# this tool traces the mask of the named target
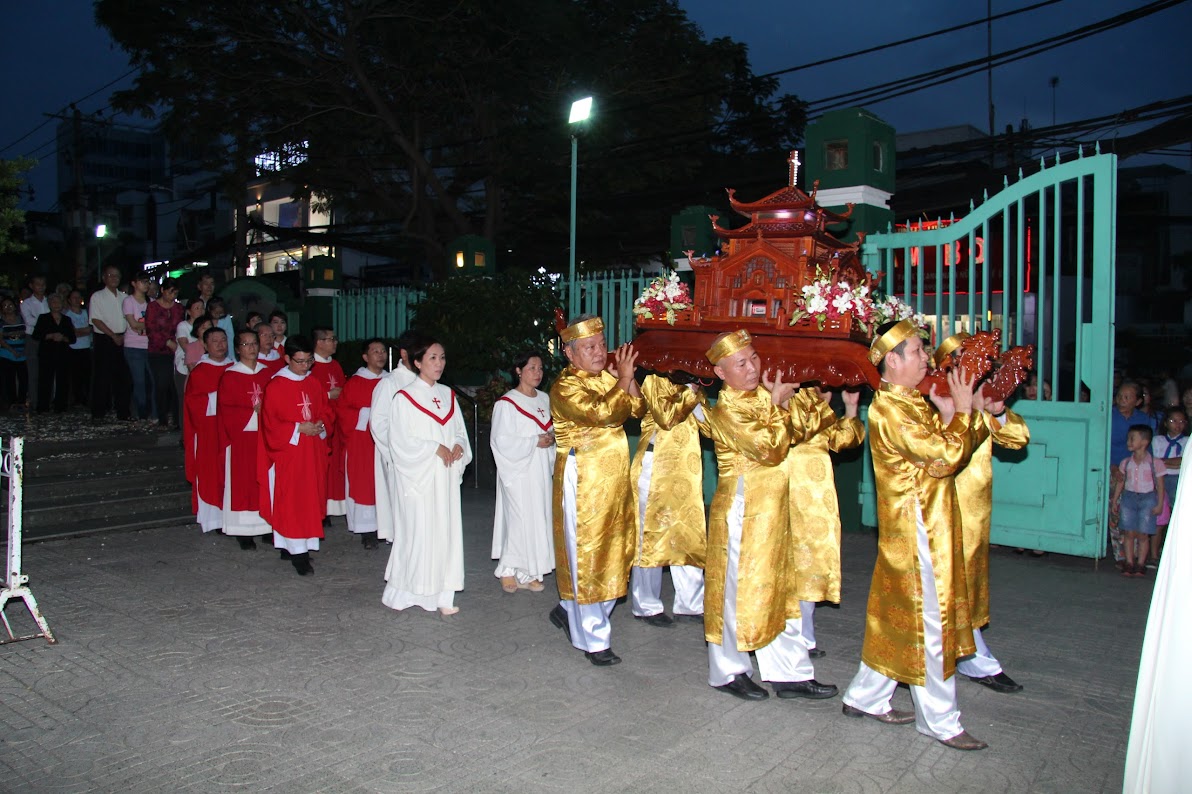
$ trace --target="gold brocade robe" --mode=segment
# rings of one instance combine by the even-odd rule
[[[790,518],[797,576],[797,590],[800,600],[811,602],[829,601],[840,603],[840,560],[841,528],[838,499],[830,451],[837,452],[859,446],[865,439],[865,425],[857,418],[836,417],[830,406],[820,397],[815,389],[807,388],[799,391],[796,399],[808,408],[808,432],[815,432],[802,443],[791,446],[784,463],[789,478]]]
[[[788,508],[788,480],[782,465],[793,439],[801,439],[805,432],[805,416],[772,406],[770,393],[763,387],[747,393],[723,385],[717,403],[707,411],[709,432],[714,442],[719,474],[718,486],[711,505],[705,577],[704,623],[706,641],[722,645],[724,589],[727,570],[729,533],[727,517],[737,492],[738,478],[743,478],[745,509],[738,560],[736,617],[738,650],[749,651],[765,647],[785,629],[786,620],[800,617]]]
[[[968,464],[955,476],[956,492],[961,509],[966,575],[969,593],[971,625],[978,629],[989,623],[989,547],[992,498],[992,448],[994,444],[1013,450],[1023,449],[1029,442],[1029,430],[1022,417],[1007,409],[1004,419],[1005,423],[996,429],[998,422],[987,412],[981,412],[982,420],[990,430],[990,436],[975,449]]]
[[[558,453],[554,470],[553,491],[553,521],[557,584],[561,599],[587,604],[617,599],[626,594],[634,546],[632,490],[630,486],[628,442],[622,425],[631,417],[641,417],[645,410],[644,401],[617,387],[617,379],[605,370],[596,376],[569,365],[551,387],[550,402]],[[577,473],[576,502],[576,578],[578,593],[572,593],[572,574],[565,542],[563,503],[564,470],[573,449]]]
[[[862,661],[877,672],[902,683],[924,686],[926,682],[922,591],[917,550],[917,512],[926,529],[940,611],[943,646],[943,674],[946,679],[954,674],[956,657],[975,653],[965,577],[962,534],[954,475],[967,463],[974,449],[988,436],[987,426],[972,414],[957,414],[946,428],[925,398],[915,389],[883,382],[869,410],[869,438],[875,476],[879,533],[878,555],[869,595]]]
[[[630,468],[630,482],[633,493],[635,552],[633,565],[640,567],[658,567],[670,565],[689,565],[703,568],[705,558],[706,532],[702,484],[702,459],[699,424],[693,412],[700,401],[700,395],[688,386],[677,384],[663,377],[648,375],[641,387],[647,411],[642,421],[638,447]],[[652,442],[653,448],[650,490],[647,497],[644,527],[638,514],[640,499],[638,490],[644,456]]]

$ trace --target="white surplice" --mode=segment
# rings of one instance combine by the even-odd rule
[[[379,447],[383,444],[394,475],[398,519],[387,569],[383,604],[399,611],[414,605],[429,610],[453,607],[454,593],[464,588],[464,571],[462,547],[461,486],[464,470],[472,456],[463,416],[451,389],[440,384],[430,385],[420,378],[396,392],[389,406],[390,423],[381,439],[372,428]],[[457,444],[464,450],[462,458],[446,467],[436,453],[441,444],[450,450]]]
[[[395,399],[397,392],[413,383],[418,377],[400,361],[398,366],[374,388],[370,407],[369,428],[375,442],[379,465],[375,467],[374,474],[378,539],[392,542],[400,521],[400,515],[395,498],[397,484],[388,450],[387,441],[392,427],[401,427],[394,424]]]
[[[353,498],[351,486],[350,465],[345,467],[346,518],[349,531],[355,534],[359,534],[378,531],[378,518],[376,504],[360,504]],[[370,430],[371,407],[360,408],[352,418],[353,424],[349,427],[343,427],[339,430],[345,437],[345,455],[349,455],[346,445],[346,439],[350,433]],[[385,379],[389,377],[389,372],[374,373],[366,367],[361,367],[351,376],[371,380]],[[374,488],[377,484],[377,471],[384,465],[380,455],[376,450],[374,442],[373,460],[374,464]]]
[[[497,560],[496,577],[513,576],[522,584],[539,580],[555,569],[552,508],[552,474],[556,453],[555,446],[538,447],[540,437],[552,429],[548,392],[539,391],[531,398],[514,389],[506,393],[493,406],[490,444],[497,467],[497,485],[493,531],[492,558]]]
[[[1143,642],[1125,765],[1123,791],[1129,794],[1187,791],[1192,774],[1192,755],[1188,751],[1188,735],[1192,725],[1192,687],[1183,665],[1192,655],[1192,622],[1187,613],[1192,597],[1192,537],[1186,537],[1192,530],[1192,492],[1188,485],[1192,475],[1183,471],[1191,457],[1185,454],[1173,503],[1171,520],[1157,573]]]

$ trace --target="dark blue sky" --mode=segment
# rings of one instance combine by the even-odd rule
[[[1061,79],[1056,94],[1056,120],[1061,123],[1109,114],[1150,102],[1192,93],[1192,57],[1187,33],[1192,29],[1192,3],[1186,3],[1127,26],[994,70],[996,129],[1027,117],[1036,128],[1052,123],[1052,75]],[[851,3],[798,3],[775,0],[748,0],[734,5],[720,0],[679,0],[708,37],[727,36],[748,43],[754,72],[766,73],[984,17],[986,0],[857,0]],[[95,25],[89,0],[6,3],[0,73],[6,74],[5,113],[0,114],[0,147],[6,146],[46,120],[44,113],[61,111],[67,104],[99,88],[128,69],[126,58]],[[912,45],[784,76],[783,88],[809,101],[985,55],[984,26]],[[984,74],[868,107],[902,132],[964,123],[987,128],[987,98]],[[1145,4],[1139,0],[1066,0],[1056,5],[994,24],[993,47],[996,52],[1051,36]],[[55,203],[54,122],[0,153],[5,158],[31,153],[43,159],[33,176],[38,198],[32,208],[48,209]],[[110,88],[79,104],[87,113],[105,107]],[[994,14],[1029,5],[1031,0],[993,0]],[[1187,169],[1192,159],[1181,157],[1166,160]],[[1126,135],[1140,128],[1121,127],[1116,132]]]

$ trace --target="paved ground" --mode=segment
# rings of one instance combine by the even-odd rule
[[[965,726],[992,746],[982,753],[953,752],[905,727],[844,718],[838,700],[741,702],[707,687],[705,650],[698,624],[658,630],[635,622],[624,605],[614,615],[614,648],[625,660],[614,668],[593,668],[547,621],[554,581],[543,594],[502,594],[488,558],[492,492],[465,488],[467,590],[456,599],[462,613],[447,619],[419,611],[395,613],[380,604],[386,552],[366,553],[339,525],[315,560],[316,577],[300,578],[271,551],[242,552],[231,538],[203,536],[194,525],[26,545],[25,570],[60,643],[53,647],[39,640],[0,647],[0,789],[8,791],[501,791],[1019,792],[1023,791],[1118,792],[1150,580],[1127,580],[1088,561],[1052,556],[1037,560],[996,551],[992,565],[995,620],[987,640],[1027,691],[1003,696],[966,681],[958,685]],[[819,612],[820,643],[830,654],[817,663],[817,679],[846,686],[858,663],[874,540],[866,534],[847,534],[844,606]],[[910,708],[905,690],[896,704]]]

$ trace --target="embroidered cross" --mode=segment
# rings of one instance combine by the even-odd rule
[[[337,381],[333,373],[329,375],[329,391],[334,390],[337,386]]]
[[[249,392],[251,400],[251,404],[255,407],[261,403],[261,398],[263,391],[260,386],[260,385],[254,382],[252,386],[251,392]]]
[[[432,399],[432,401],[435,405],[437,409],[441,408],[441,402],[439,398],[436,397]]]
[[[545,419],[546,414],[544,410],[540,407],[536,409],[540,416],[544,417]]]
[[[301,414],[303,421],[310,422],[312,419],[310,395],[303,393],[303,399],[297,406],[301,409]]]

